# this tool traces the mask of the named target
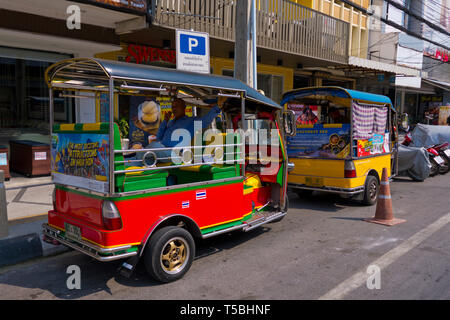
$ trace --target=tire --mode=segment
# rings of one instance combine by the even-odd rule
[[[437,164],[432,160],[430,158],[431,165],[430,176],[434,176],[439,173],[439,168]]]
[[[379,190],[379,184],[378,180],[375,176],[369,175],[367,178],[365,183],[364,194],[362,202],[365,205],[371,206],[374,205],[377,201]]]
[[[158,281],[167,283],[175,281],[183,277],[190,268],[192,264],[195,253],[195,243],[191,234],[186,230],[182,228],[173,226],[168,226],[158,230],[151,237],[143,257],[145,266],[151,277]]]
[[[449,163],[447,159],[442,155],[440,156],[442,157],[444,161],[444,165],[443,163],[439,168],[439,173],[442,174],[446,174],[449,170]]]

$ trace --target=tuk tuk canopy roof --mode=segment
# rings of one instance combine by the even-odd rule
[[[90,58],[75,58],[61,61],[49,67],[46,71],[46,81],[49,87],[53,87],[55,83],[59,84],[64,83],[73,87],[105,87],[109,86],[109,79],[133,82],[150,82],[158,84],[164,84],[175,85],[179,87],[187,89],[191,92],[188,87],[207,88],[211,89],[203,92],[205,96],[219,90],[229,91],[224,93],[236,92],[243,93],[245,98],[277,109],[281,109],[280,105],[239,80],[229,77],[216,75],[202,74],[171,69],[102,59]],[[199,94],[203,91],[195,91]]]
[[[390,105],[392,109],[393,107],[392,103],[389,97],[382,95],[375,94],[353,90],[346,89],[339,87],[314,87],[310,88],[305,88],[297,89],[286,92],[283,96],[282,100],[281,105],[283,105],[289,101],[295,99],[306,97],[312,95],[325,95],[343,98],[348,98],[369,103],[386,104]]]

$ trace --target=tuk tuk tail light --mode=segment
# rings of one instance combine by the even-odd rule
[[[345,162],[344,171],[344,177],[347,178],[356,178],[356,169],[354,164],[353,161],[347,161]]]
[[[117,230],[122,228],[122,222],[121,217],[117,208],[112,201],[104,201],[102,205],[102,214],[103,224],[106,230]]]

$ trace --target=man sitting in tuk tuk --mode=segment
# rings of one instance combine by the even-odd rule
[[[175,98],[172,103],[172,112],[166,113],[164,119],[161,123],[156,135],[152,135],[148,137],[149,144],[145,148],[152,149],[162,149],[164,150],[155,150],[155,153],[158,158],[164,158],[159,162],[170,162],[172,151],[168,149],[163,149],[163,148],[182,147],[189,146],[191,139],[183,139],[173,140],[173,134],[178,129],[184,129],[188,131],[191,138],[194,136],[194,121],[201,121],[202,125],[202,129],[207,128],[212,122],[217,115],[221,113],[221,107],[226,99],[223,97],[219,97],[217,102],[207,114],[202,117],[188,117],[185,113],[186,105],[185,101],[179,98]],[[136,157],[141,160],[144,154],[141,154]],[[173,114],[175,119],[169,120]]]

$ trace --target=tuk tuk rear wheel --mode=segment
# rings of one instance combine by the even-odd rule
[[[377,201],[379,190],[379,184],[378,180],[375,176],[369,175],[366,180],[364,192],[364,196],[362,202],[364,204],[369,206],[374,205]]]
[[[189,270],[192,264],[195,253],[195,243],[191,234],[186,230],[182,228],[173,226],[168,226],[156,231],[154,235],[150,238],[149,243],[144,253],[144,263],[147,270],[151,277],[160,282],[170,282],[175,281],[183,277],[185,273]]]

